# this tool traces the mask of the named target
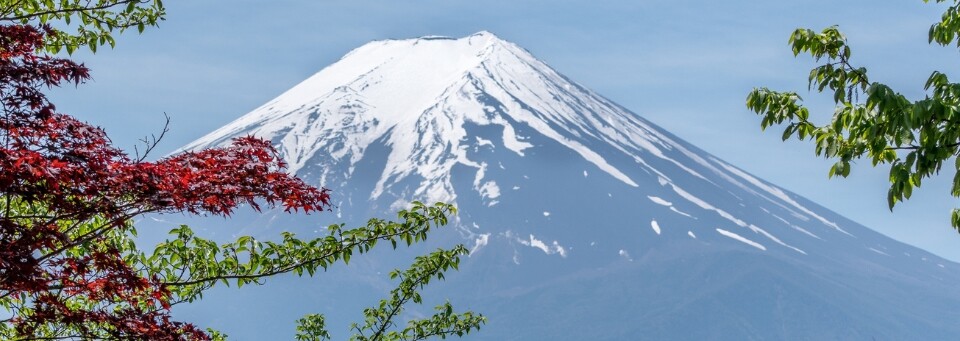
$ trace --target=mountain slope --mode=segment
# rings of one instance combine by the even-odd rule
[[[290,171],[333,190],[338,218],[354,223],[395,210],[413,200],[454,202],[461,210],[455,234],[439,235],[440,243],[463,242],[473,250],[464,268],[436,293],[491,315],[491,322],[477,337],[481,339],[735,339],[908,338],[945,339],[960,332],[950,321],[956,320],[960,294],[950,287],[959,280],[956,264],[890,239],[726,163],[563,76],[520,47],[485,31],[459,39],[436,37],[372,42],[359,48],[263,106],[183,148],[187,150],[223,145],[235,137],[251,134],[272,140],[291,166]],[[274,217],[259,220],[275,227],[304,225],[298,218]],[[374,273],[393,266],[388,260],[372,259],[363,271]],[[261,330],[240,328],[242,334],[270,337]]]

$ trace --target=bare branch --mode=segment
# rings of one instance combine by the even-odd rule
[[[159,143],[163,138],[165,134],[169,132],[170,128],[171,117],[165,112],[164,113],[165,122],[159,136],[152,134],[148,137],[145,137],[139,140],[141,142],[145,145],[146,149],[144,150],[143,155],[140,155],[139,151],[136,146],[134,147],[135,153],[136,162],[138,163],[143,162]]]

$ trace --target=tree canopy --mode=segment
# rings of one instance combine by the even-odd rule
[[[890,186],[887,199],[890,210],[899,202],[909,199],[914,189],[920,186],[923,180],[940,172],[945,165],[955,174],[950,192],[954,197],[960,197],[960,158],[956,158],[960,144],[960,83],[952,83],[945,72],[933,71],[923,86],[927,96],[920,99],[909,99],[888,85],[871,79],[867,69],[856,65],[851,59],[852,49],[837,25],[818,31],[802,28],[794,31],[789,40],[794,55],[808,54],[822,64],[812,69],[808,77],[809,88],[830,94],[836,106],[831,122],[819,125],[809,120],[810,112],[796,92],[773,91],[767,88],[756,88],[747,97],[747,107],[762,117],[761,129],[775,125],[785,125],[782,137],[784,141],[794,136],[800,140],[813,140],[815,155],[837,160],[827,173],[831,176],[848,177],[852,162],[859,159],[869,159],[873,166],[890,165]],[[945,46],[954,45],[960,49],[960,1],[954,1],[943,14],[940,21],[930,25],[927,42]],[[953,209],[950,222],[960,232],[960,209]],[[937,4],[948,0],[935,0]]]

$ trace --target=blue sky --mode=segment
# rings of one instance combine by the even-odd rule
[[[155,29],[120,36],[117,48],[102,50],[96,55],[82,52],[73,56],[91,67],[94,80],[84,85],[55,90],[54,98],[60,110],[104,127],[117,145],[131,148],[141,137],[159,131],[165,112],[172,118],[171,130],[154,156],[166,154],[264,103],[359,46],[371,40],[438,35],[460,37],[485,29],[524,47],[562,73],[692,143],[752,173],[888,235],[960,262],[960,236],[949,227],[949,210],[960,203],[948,194],[951,171],[929,182],[891,213],[886,207],[887,169],[871,169],[868,160],[854,166],[850,179],[826,179],[830,162],[814,157],[811,143],[780,142],[780,129],[759,131],[759,118],[744,108],[745,95],[755,86],[798,91],[815,112],[813,118],[827,122],[833,109],[828,97],[806,92],[806,74],[815,65],[810,58],[794,58],[787,44],[788,35],[797,27],[821,28],[839,24],[853,47],[853,62],[869,68],[872,80],[884,82],[913,99],[923,96],[922,85],[933,69],[955,74],[958,50],[926,44],[928,26],[938,19],[945,6],[913,1],[663,1],[563,0],[462,1],[442,0],[394,1],[238,0],[234,1],[168,1],[168,19]]]

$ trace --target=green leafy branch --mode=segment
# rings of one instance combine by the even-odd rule
[[[445,271],[452,269],[456,270],[459,264],[459,257],[469,253],[464,246],[459,245],[449,250],[439,249],[425,256],[417,257],[412,265],[405,271],[395,270],[390,273],[391,279],[400,279],[398,286],[392,290],[388,299],[381,300],[378,305],[364,310],[364,324],[353,323],[351,329],[355,332],[349,339],[355,341],[375,341],[422,340],[434,337],[444,339],[450,336],[463,336],[478,329],[487,321],[484,316],[469,311],[462,313],[455,313],[452,305],[448,302],[435,307],[435,314],[427,318],[410,320],[402,330],[396,330],[397,323],[395,321],[408,303],[422,304],[421,290],[434,279],[443,279]],[[324,316],[320,314],[310,314],[298,320],[296,340],[301,341],[315,341],[330,340],[332,336],[326,331]]]
[[[249,236],[239,237],[236,241],[219,245],[212,241],[195,236],[189,227],[182,226],[170,232],[177,237],[159,244],[151,255],[141,253],[132,261],[143,271],[157,276],[163,284],[169,287],[177,302],[191,302],[217,283],[228,285],[232,282],[241,287],[246,284],[262,284],[264,278],[286,273],[314,275],[319,270],[325,270],[331,265],[339,261],[348,263],[355,252],[361,254],[369,251],[379,242],[389,242],[395,249],[400,242],[409,245],[426,239],[427,233],[435,226],[446,225],[448,214],[455,214],[456,210],[453,206],[442,203],[429,206],[414,201],[412,209],[399,211],[400,222],[372,219],[368,221],[367,226],[345,230],[342,225],[330,225],[326,236],[308,240],[297,239],[294,233],[284,232],[279,242],[257,240]]]
[[[422,340],[432,337],[439,337],[443,339],[450,335],[462,336],[474,330],[479,330],[481,324],[485,323],[485,317],[469,312],[455,314],[449,301],[434,308],[437,313],[429,318],[409,321],[403,330],[391,330],[395,325],[395,319],[402,312],[405,305],[410,302],[421,304],[422,298],[419,291],[434,279],[444,280],[444,271],[458,268],[461,255],[470,254],[463,244],[449,250],[440,249],[428,255],[417,257],[411,267],[403,272],[395,270],[389,274],[392,279],[400,278],[399,286],[392,290],[389,299],[381,300],[378,305],[364,310],[365,320],[363,325],[354,323],[351,328],[356,332],[349,340],[357,341],[390,340]]]
[[[851,50],[844,35],[834,26],[818,32],[807,29],[796,29],[789,39],[795,56],[804,53],[811,55],[816,61],[824,63],[812,69],[808,77],[808,88],[820,92],[832,91],[835,108],[831,123],[819,125],[809,121],[809,109],[802,104],[802,99],[797,93],[774,91],[767,88],[755,88],[746,99],[747,107],[762,117],[761,128],[785,124],[782,140],[795,136],[800,140],[814,140],[816,155],[837,160],[828,173],[829,177],[838,176],[847,177],[850,173],[850,163],[856,159],[869,158],[874,166],[881,164],[890,164],[890,188],[888,192],[888,204],[891,211],[896,203],[910,198],[914,189],[922,184],[922,180],[940,172],[945,162],[957,155],[960,144],[960,84],[950,82],[946,74],[936,71],[932,72],[924,86],[928,96],[919,100],[910,100],[887,85],[869,80],[867,69],[851,64]],[[945,46],[955,42],[960,46],[960,4],[956,1],[945,12],[939,22],[932,25],[929,32],[929,41]],[[960,198],[960,161],[956,161],[954,167],[955,174],[951,194]],[[960,210],[955,209],[952,214],[951,224],[960,232]],[[947,0],[935,0],[939,3]]]
[[[45,47],[48,52],[55,53],[65,49],[68,53],[72,53],[81,46],[86,46],[95,53],[98,47],[106,45],[115,46],[114,33],[122,33],[128,29],[136,28],[141,34],[147,26],[156,26],[163,20],[166,13],[162,0],[0,0],[0,22],[41,25],[51,25],[54,34],[49,35]]]
[[[448,215],[457,213],[454,206],[442,203],[429,206],[414,201],[411,209],[399,211],[397,222],[371,218],[364,227],[344,230],[343,225],[331,225],[325,237],[303,240],[290,233],[283,233],[281,242],[260,241],[248,236],[239,237],[236,241],[220,244],[196,236],[188,226],[172,229],[173,238],[159,244],[150,256],[138,250],[132,237],[136,235],[136,229],[126,221],[121,228],[103,229],[116,224],[99,217],[83,221],[59,220],[60,229],[75,237],[97,234],[96,238],[66,246],[50,246],[69,256],[88,254],[94,249],[109,249],[124,255],[124,259],[147,278],[158,281],[169,290],[168,299],[171,305],[194,301],[202,297],[203,292],[219,283],[227,285],[263,284],[266,278],[286,273],[312,276],[338,262],[348,263],[352,255],[366,253],[380,242],[389,242],[394,249],[401,243],[408,245],[425,240],[432,228],[448,224]],[[413,265],[405,272],[393,271],[390,278],[401,278],[398,288],[392,291],[390,299],[381,301],[380,307],[364,310],[369,321],[376,321],[377,331],[368,337],[358,336],[360,340],[420,340],[432,337],[446,338],[451,335],[463,335],[477,329],[485,320],[484,316],[468,312],[457,315],[449,303],[437,307],[438,313],[427,319],[410,321],[402,332],[386,331],[395,325],[394,320],[407,302],[422,303],[419,291],[433,279],[443,279],[445,270],[458,268],[459,256],[469,253],[461,244],[450,250],[438,250],[426,256],[417,257]],[[43,339],[94,337],[93,330],[102,338],[109,339],[110,329],[104,323],[89,322],[73,325],[38,325],[34,335]],[[298,320],[298,340],[329,340],[322,315],[312,314]],[[12,219],[43,219],[47,213],[43,205],[14,200],[0,208]],[[29,306],[31,297],[3,295],[0,299],[0,307],[14,316],[27,316],[34,313]],[[60,284],[51,282],[50,289],[65,297],[65,301],[74,309],[108,308],[113,303],[87,300],[69,295]],[[8,319],[0,319],[0,337],[16,335]],[[226,335],[208,328],[208,333],[213,340],[226,340]],[[158,306],[140,306],[147,310],[164,309]]]

